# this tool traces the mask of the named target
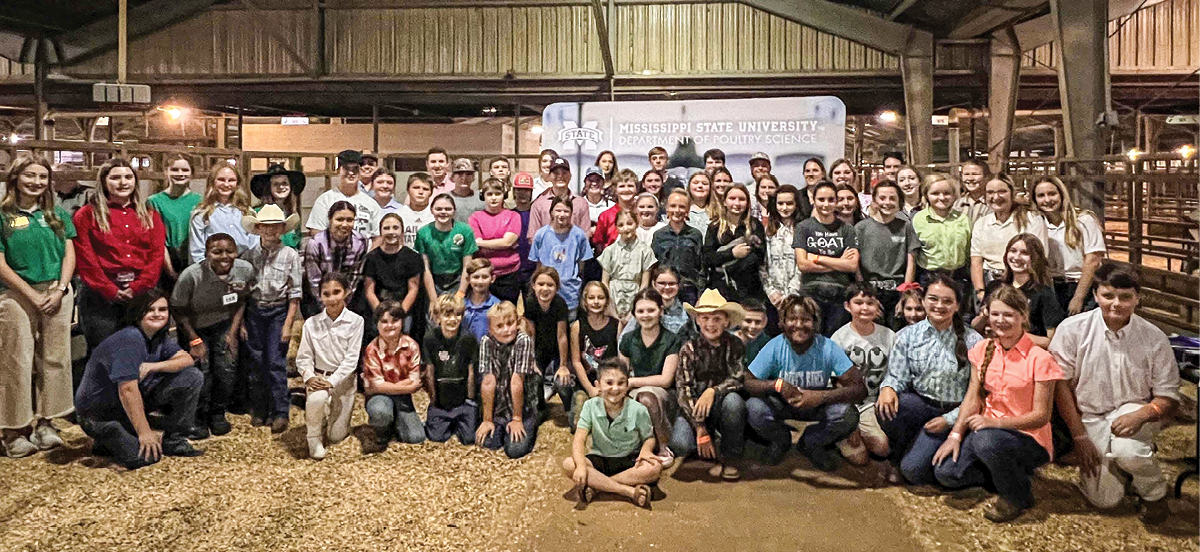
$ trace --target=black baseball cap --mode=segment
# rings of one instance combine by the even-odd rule
[[[353,164],[362,165],[362,152],[355,150],[344,150],[339,153],[337,158],[339,167],[349,164]]]
[[[570,166],[568,160],[564,158],[560,157],[555,157],[551,162],[550,170],[551,172],[557,169],[561,169],[565,170],[570,171]]]

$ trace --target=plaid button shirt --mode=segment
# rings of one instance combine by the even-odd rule
[[[700,336],[685,343],[679,352],[679,363],[676,373],[676,386],[677,398],[682,415],[694,428],[704,424],[705,420],[697,419],[693,416],[695,402],[707,389],[712,388],[715,392],[713,405],[718,407],[726,394],[744,388],[745,370],[744,359],[746,349],[740,339],[728,333],[723,333],[720,338],[720,345],[714,346],[704,337]]]
[[[339,247],[346,249],[340,263],[336,262],[339,256],[335,254],[339,248],[330,244],[328,231],[321,231],[311,238],[305,248],[304,257],[304,273],[313,296],[320,297],[320,282],[324,274],[335,271],[341,272],[350,279],[350,288],[346,290],[346,297],[352,296],[362,278],[362,272],[366,254],[370,248],[369,239],[357,231],[353,231],[347,242]]]
[[[244,252],[241,257],[252,264],[257,275],[257,282],[251,293],[252,300],[259,305],[277,305],[293,299],[300,299],[302,295],[301,286],[303,282],[302,265],[299,253],[292,248],[281,245],[273,251],[267,251],[262,246],[257,246]]]
[[[513,407],[510,386],[511,379],[513,374],[539,375],[534,354],[533,338],[524,333],[519,333],[512,343],[501,344],[489,334],[482,337],[479,354],[479,373],[481,377],[491,374],[497,377],[492,420],[511,419]],[[537,378],[526,377],[525,381],[523,410],[528,410],[537,406],[539,387]]]

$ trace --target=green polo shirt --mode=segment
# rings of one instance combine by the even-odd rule
[[[589,432],[591,437],[591,446],[588,453],[604,457],[627,457],[637,452],[645,441],[654,435],[648,409],[636,400],[625,398],[623,408],[615,418],[608,418],[603,397],[594,397],[587,400],[582,407],[577,426]]]
[[[972,228],[971,220],[966,213],[952,211],[947,218],[940,218],[930,209],[923,209],[913,216],[912,225],[922,245],[918,260],[921,267],[927,270],[956,270],[968,262]]]
[[[456,220],[450,232],[442,232],[436,228],[436,223],[431,223],[418,230],[415,242],[414,249],[418,252],[429,257],[430,268],[431,274],[459,274],[463,269],[463,257],[474,254],[478,249],[473,231],[468,225]]]
[[[629,360],[633,377],[645,377],[661,375],[666,356],[678,353],[681,345],[677,335],[661,327],[659,337],[648,347],[644,343],[640,330],[635,330],[625,334],[621,339],[619,345],[619,352]]]
[[[45,220],[43,212],[39,208],[32,211],[19,211],[15,214],[0,212],[0,253],[4,254],[6,263],[25,281],[31,284],[60,280],[66,240],[76,238],[76,231],[71,218],[63,208],[56,206],[53,211],[63,224],[64,236],[60,238]],[[0,283],[0,290],[5,287]]]
[[[187,191],[178,198],[172,198],[167,192],[163,191],[152,195],[146,200],[148,204],[159,213],[167,229],[166,246],[170,248],[178,248],[188,243],[191,214],[202,199],[200,195],[191,191]]]

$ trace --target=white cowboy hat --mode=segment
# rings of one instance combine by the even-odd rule
[[[725,312],[729,321],[729,326],[736,326],[745,318],[745,310],[737,303],[727,301],[717,289],[706,289],[699,298],[694,306],[685,303],[685,309],[690,315],[705,314],[715,312]]]
[[[258,234],[257,227],[260,224],[284,224],[284,234],[292,231],[299,225],[300,219],[296,213],[286,217],[281,209],[276,205],[272,204],[268,204],[263,206],[257,214],[243,215],[241,223],[244,229],[251,234]]]

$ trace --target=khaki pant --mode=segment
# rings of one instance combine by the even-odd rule
[[[1167,495],[1168,487],[1161,470],[1153,457],[1153,441],[1160,428],[1160,422],[1146,422],[1138,433],[1130,437],[1117,437],[1112,434],[1111,425],[1117,418],[1141,409],[1145,404],[1131,403],[1122,406],[1104,416],[1084,415],[1082,421],[1091,440],[1103,457],[1098,475],[1094,477],[1081,477],[1079,486],[1083,494],[1093,505],[1103,509],[1115,507],[1125,496],[1127,483],[1142,498],[1148,501],[1156,501]]]
[[[50,419],[64,416],[74,411],[71,360],[71,323],[74,300],[72,292],[65,293],[59,311],[52,315],[43,315],[21,293],[14,290],[0,291],[0,429],[15,429],[27,427],[37,418]],[[41,293],[51,288],[51,282],[33,286]]]
[[[356,376],[352,373],[332,389],[308,392],[306,399],[306,436],[310,439],[324,439],[324,443],[330,445],[339,443],[349,435],[356,390]]]

